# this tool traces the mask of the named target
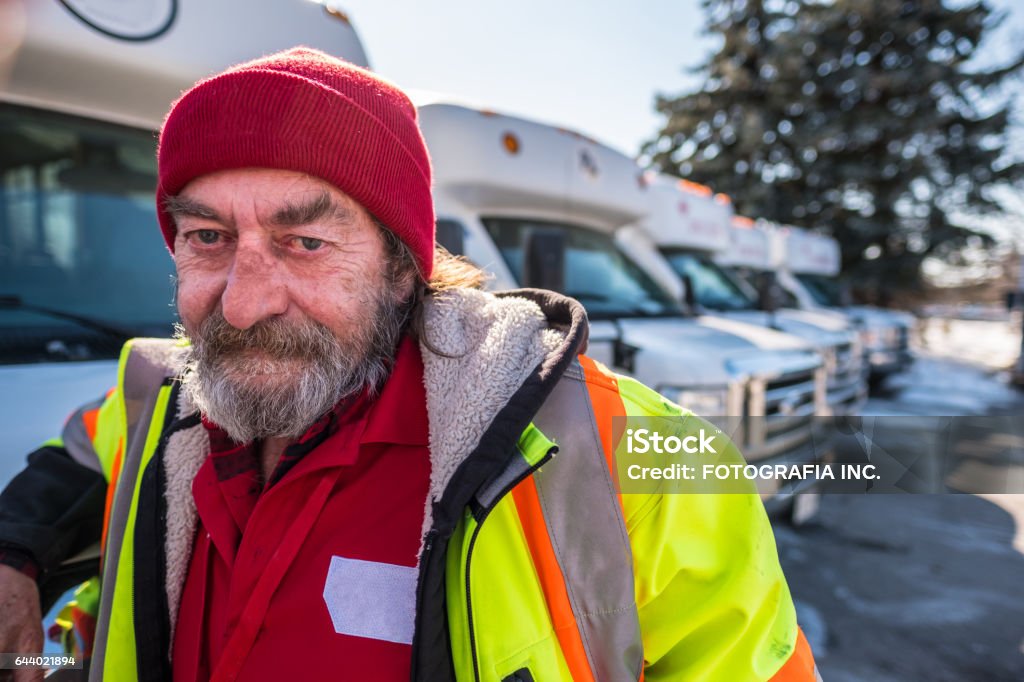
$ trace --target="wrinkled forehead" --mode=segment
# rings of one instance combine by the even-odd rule
[[[240,213],[249,214],[268,227],[289,227],[317,224],[351,227],[374,222],[366,209],[338,188],[323,180],[298,172],[269,169],[243,169],[223,171],[199,177],[187,184],[180,193],[165,198],[163,207],[179,224],[184,220],[207,220],[230,225],[241,218]]]

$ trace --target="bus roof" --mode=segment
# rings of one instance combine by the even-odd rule
[[[636,221],[647,212],[647,181],[634,161],[625,155],[574,131],[432,96],[425,102],[419,101],[419,121],[431,155],[434,174],[435,197],[442,212],[447,201],[471,211],[521,214],[532,211],[540,218],[545,214],[567,216],[583,221],[589,227],[610,233],[616,228]]]
[[[144,128],[158,129],[172,101],[198,80],[231,65],[301,44],[322,50],[365,67],[368,61],[359,37],[343,13],[308,0],[271,0],[254,5],[248,0],[139,0],[129,3],[112,0],[66,0],[62,2],[9,2],[0,32],[0,98],[6,101]]]
[[[735,216],[729,229],[730,245],[728,249],[716,256],[715,260],[722,265],[752,268],[758,270],[771,270],[778,266],[773,257],[771,227],[766,224],[757,222],[742,216]]]
[[[838,243],[834,238],[793,227],[789,227],[785,232],[785,262],[788,269],[797,274],[805,274],[831,276],[835,276],[839,274],[841,266],[840,259],[840,251]]]
[[[650,187],[651,211],[649,216],[644,222],[645,229],[660,247],[677,247],[697,249],[714,253],[726,250],[730,247],[730,225],[733,214],[732,204],[721,195],[714,195],[709,187],[661,174]]]

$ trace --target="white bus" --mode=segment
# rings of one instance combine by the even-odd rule
[[[809,310],[837,310],[849,315],[861,325],[863,345],[872,383],[879,383],[886,377],[907,368],[913,362],[909,347],[910,332],[916,319],[908,313],[865,306],[849,306],[838,279],[841,267],[841,256],[838,242],[834,238],[788,226],[775,229],[774,237],[779,243],[778,250],[782,252],[781,265],[778,269],[779,282],[798,300],[801,308]]]
[[[492,288],[507,289],[535,286],[557,290],[578,299],[586,309],[591,322],[588,354],[617,371],[630,374],[680,404],[706,416],[770,415],[772,427],[765,432],[743,434],[739,445],[749,459],[779,458],[790,461],[812,461],[818,454],[811,443],[811,415],[824,409],[824,374],[820,357],[805,343],[792,336],[740,322],[687,314],[679,301],[615,244],[615,230],[643,219],[650,209],[645,176],[631,159],[576,132],[475,107],[443,98],[419,102],[420,121],[433,161],[439,241],[493,274]]]
[[[194,82],[229,65],[298,44],[319,48],[364,66],[367,58],[354,30],[342,14],[305,0],[271,0],[257,4],[236,0],[39,1],[15,0],[0,4],[0,432],[5,437],[0,458],[0,486],[24,466],[25,455],[59,432],[60,424],[75,407],[97,398],[115,384],[116,357],[125,338],[136,335],[168,336],[174,321],[172,264],[158,230],[154,206],[156,132],[172,101]]]
[[[731,320],[777,329],[798,336],[816,348],[824,357],[827,370],[827,402],[830,414],[853,414],[860,408],[867,394],[856,330],[846,316],[837,313],[798,310],[795,306],[767,305],[759,293],[724,270],[715,260],[733,249],[731,227],[734,218],[731,203],[722,195],[714,196],[709,188],[689,182],[661,176],[652,179],[650,191],[651,213],[639,226],[618,235],[619,243],[631,254],[647,253],[645,260],[663,259],[667,267],[660,268],[662,281],[699,310]],[[744,242],[748,257],[767,258],[768,252],[757,252],[756,247],[771,245]]]

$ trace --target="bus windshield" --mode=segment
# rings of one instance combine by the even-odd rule
[[[168,335],[176,318],[171,302],[173,266],[159,233],[153,200],[156,183],[155,136],[151,131],[128,128],[10,104],[0,104],[0,319],[0,363],[116,358],[127,334]]]
[[[803,284],[817,304],[827,307],[839,307],[843,305],[840,287],[839,283],[835,279],[821,275],[799,274],[795,277]]]
[[[521,281],[523,262],[524,246],[531,231],[557,229],[566,234],[565,279],[565,294],[579,300],[585,307],[591,319],[609,319],[623,317],[658,317],[683,315],[682,308],[659,285],[620,251],[611,236],[579,226],[544,221],[509,218],[484,218],[483,223],[513,274]]]
[[[722,311],[753,310],[757,308],[757,299],[746,291],[715,263],[708,257],[686,251],[670,251],[664,254],[671,267],[681,278],[688,277],[694,289],[693,295],[698,304],[707,309]]]

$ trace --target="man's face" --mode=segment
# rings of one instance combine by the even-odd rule
[[[325,181],[297,172],[267,169],[226,170],[192,180],[168,205],[176,221],[175,259],[178,278],[177,310],[194,349],[183,383],[203,412],[239,442],[274,436],[295,437],[343,397],[382,381],[403,320],[401,305],[410,287],[398,292],[391,286],[381,230],[362,206]]]

